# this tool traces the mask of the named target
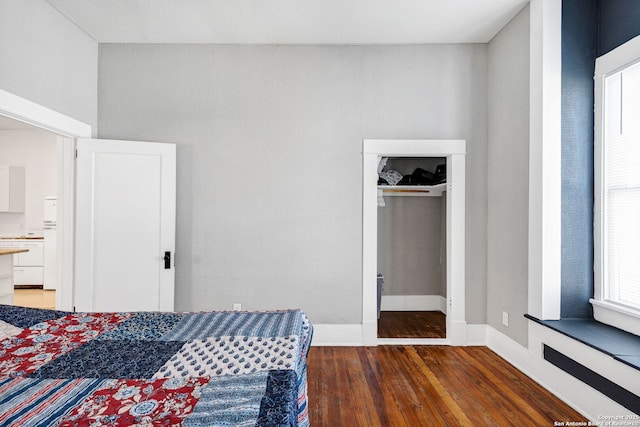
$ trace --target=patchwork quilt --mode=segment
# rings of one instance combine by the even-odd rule
[[[303,426],[309,426],[307,407],[306,359],[312,336],[312,327],[302,311],[169,313],[149,312],[102,313],[75,313],[0,305],[0,426]]]

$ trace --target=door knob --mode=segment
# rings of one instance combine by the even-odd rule
[[[169,251],[165,251],[163,259],[164,261],[164,269],[170,269],[171,267],[171,252]]]

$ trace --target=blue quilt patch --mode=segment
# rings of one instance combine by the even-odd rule
[[[260,411],[256,424],[257,427],[293,427],[297,426],[297,415],[298,411],[296,389],[297,377],[294,371],[284,370],[270,371],[267,379],[266,394],[261,400]]]
[[[280,311],[260,313],[250,312],[226,312],[194,313],[181,319],[172,330],[163,336],[163,340],[172,341],[178,339],[187,340],[201,339],[213,336],[246,336],[263,337],[296,335],[300,333],[301,321],[300,310],[294,311]]]
[[[29,376],[33,378],[107,378],[130,379],[142,379],[151,378],[156,371],[183,346],[184,341],[145,341],[123,340],[92,340],[74,350],[59,357],[44,365]]]
[[[68,315],[70,312],[42,309],[14,306],[0,305],[0,320],[21,328],[27,328],[33,325],[49,320],[60,318]]]
[[[236,425],[254,425],[260,411],[260,402],[266,391],[266,382],[269,375],[268,371],[243,375],[227,375],[210,378],[209,383],[201,389],[201,396],[192,413],[187,416],[183,423],[183,427],[194,427]]]
[[[160,340],[164,334],[168,333],[184,316],[184,314],[170,313],[144,312],[137,312],[132,317],[121,324],[114,329],[98,336],[95,340]]]

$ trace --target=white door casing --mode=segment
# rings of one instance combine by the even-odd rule
[[[174,272],[176,180],[175,144],[129,141],[84,139],[77,139],[76,218],[75,310],[80,311],[174,311]],[[164,255],[170,252],[171,259],[166,269]]]
[[[362,284],[363,303],[362,308],[362,341],[364,345],[372,345],[393,343],[436,344],[467,345],[465,306],[465,174],[466,140],[399,140],[365,139],[363,143],[363,234],[362,257],[363,261]],[[446,222],[447,296],[446,339],[415,339],[411,340],[377,339],[376,291],[377,271],[377,183],[378,179],[377,170],[379,157],[447,157],[447,215]]]

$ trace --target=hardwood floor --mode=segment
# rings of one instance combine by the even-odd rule
[[[30,289],[26,288],[27,289],[14,289],[14,299],[13,304],[19,306],[35,308],[40,308],[55,309],[55,290]]]
[[[436,311],[382,311],[378,323],[378,338],[446,338],[446,317],[442,312]]]
[[[587,421],[585,418],[494,353],[485,347],[412,346],[381,346],[377,347],[311,347],[308,361],[309,409],[311,426],[415,427],[430,426],[553,426],[555,421]]]

